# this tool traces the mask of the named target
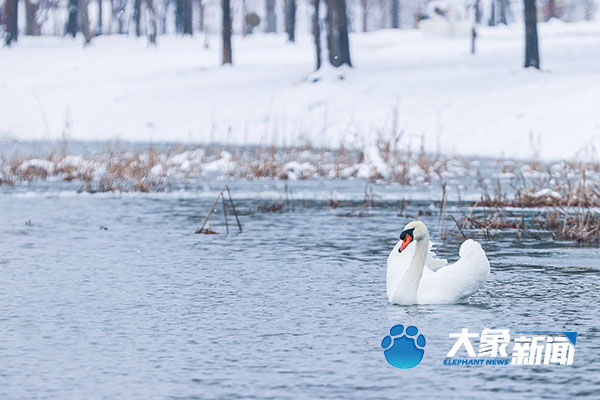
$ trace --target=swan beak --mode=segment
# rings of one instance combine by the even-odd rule
[[[408,245],[412,240],[412,236],[410,234],[406,233],[400,248],[398,252],[402,252]]]

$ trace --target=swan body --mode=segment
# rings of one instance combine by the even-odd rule
[[[446,260],[436,258],[430,247],[428,230],[424,223],[417,220],[408,224],[404,229],[400,240],[394,247],[390,253],[387,262],[387,276],[386,283],[388,300],[395,304],[448,304],[468,302],[469,297],[477,291],[486,280],[490,272],[490,265],[485,253],[480,244],[471,239],[464,241],[459,250],[459,258],[454,264],[448,264]]]

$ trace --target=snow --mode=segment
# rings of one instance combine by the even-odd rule
[[[555,191],[548,188],[545,188],[540,190],[533,194],[533,197],[540,198],[552,198],[559,199],[563,197],[563,196]]]
[[[31,168],[33,169],[37,169],[45,171],[48,175],[54,172],[55,166],[51,161],[42,159],[29,159],[31,160],[24,161],[17,169],[18,172],[24,172]]]
[[[157,48],[148,47],[145,40],[119,36],[98,37],[88,48],[82,48],[80,39],[20,37],[17,46],[0,49],[0,138],[43,139],[67,137],[86,140],[120,140],[280,145],[305,144],[336,146],[343,142],[351,146],[373,146],[379,132],[389,133],[395,117],[404,134],[399,145],[418,149],[422,142],[428,151],[466,155],[529,157],[534,153],[542,159],[574,157],[582,149],[598,148],[600,131],[600,24],[596,22],[565,23],[556,21],[539,24],[542,71],[521,69],[523,54],[522,24],[480,29],[477,45],[478,55],[470,55],[468,37],[449,38],[424,35],[418,30],[392,30],[351,34],[351,46],[354,68],[335,71],[328,69],[313,74],[314,52],[310,35],[299,35],[297,44],[287,44],[283,35],[256,34],[248,38],[234,37],[234,67],[219,67],[219,37],[209,36],[210,49],[204,49],[204,37],[187,38],[161,37]],[[231,159],[204,166],[208,169],[225,171],[231,167]],[[373,173],[361,167],[358,175]],[[368,168],[382,166],[376,159]]]

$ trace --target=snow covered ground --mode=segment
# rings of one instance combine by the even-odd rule
[[[217,36],[208,37],[209,49],[204,48],[205,38],[160,37],[158,48],[148,48],[145,40],[114,36],[97,38],[89,48],[82,48],[81,40],[21,37],[16,47],[0,49],[0,137],[23,139],[60,138],[64,131],[72,139],[95,140],[119,139],[141,141],[218,142],[228,144],[265,144],[288,145],[310,141],[313,145],[372,144],[379,131],[389,135],[397,109],[397,126],[405,132],[401,142],[417,149],[423,139],[427,150],[470,155],[529,157],[536,151],[543,158],[570,158],[591,142],[600,143],[600,22],[564,23],[556,21],[539,24],[542,71],[521,69],[523,54],[522,24],[480,30],[477,56],[470,56],[468,37],[451,38],[427,36],[416,30],[384,31],[351,35],[354,69],[345,71],[343,81],[327,70],[319,82],[311,83],[314,55],[310,36],[300,36],[297,44],[287,44],[283,35],[255,35],[248,38],[234,37],[234,67],[219,67],[220,44]]]

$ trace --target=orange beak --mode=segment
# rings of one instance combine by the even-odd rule
[[[408,245],[412,240],[412,236],[411,235],[407,233],[402,243],[400,248],[400,252],[402,252]]]

